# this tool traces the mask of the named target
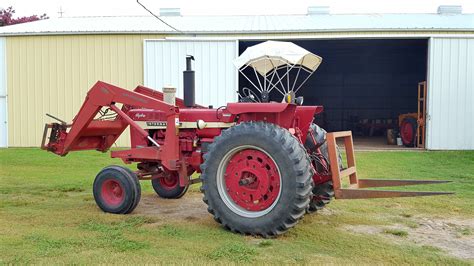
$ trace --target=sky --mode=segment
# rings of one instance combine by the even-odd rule
[[[196,0],[163,0],[159,1],[149,0],[141,0],[141,2],[155,13],[159,14],[159,8],[180,7],[182,15],[240,15],[305,14],[308,6],[329,6],[332,14],[351,13],[436,13],[438,5],[463,5],[463,13],[474,13],[474,0],[358,0],[288,0],[284,1],[278,0],[240,0],[236,1]],[[80,16],[100,16],[149,15],[146,11],[137,4],[136,0],[0,0],[0,9],[12,6],[16,9],[16,15],[21,16],[46,13],[52,19],[60,16],[59,12],[61,8],[65,17]]]

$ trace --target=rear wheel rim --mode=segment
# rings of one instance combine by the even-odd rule
[[[102,183],[101,190],[102,197],[105,203],[110,206],[118,206],[123,202],[125,197],[125,193],[123,187],[120,182],[117,181],[113,179],[107,179]]]
[[[281,173],[275,161],[267,152],[260,148],[252,145],[243,145],[235,148],[229,151],[224,157],[219,164],[217,174],[217,185],[218,191],[224,203],[230,210],[239,215],[244,217],[255,218],[260,217],[270,212],[275,206],[280,198],[281,190]]]
[[[412,124],[408,122],[403,122],[402,128],[401,132],[402,138],[403,139],[405,143],[411,143],[413,139],[414,134]]]

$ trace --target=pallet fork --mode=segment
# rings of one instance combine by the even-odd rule
[[[342,170],[338,167],[331,167],[331,172],[335,196],[336,199],[355,199],[378,198],[407,197],[442,195],[455,194],[450,192],[434,192],[412,191],[377,190],[364,189],[366,188],[385,187],[407,186],[410,185],[433,184],[447,183],[452,181],[432,180],[410,180],[388,179],[359,179],[357,175],[355,159],[354,149],[351,131],[343,131],[337,132],[327,133],[328,150],[330,165],[333,166],[338,165],[336,139],[343,137],[347,160],[347,168]],[[342,178],[349,177],[349,188],[343,188],[342,183]]]

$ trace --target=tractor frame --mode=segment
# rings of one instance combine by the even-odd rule
[[[108,151],[126,129],[130,127],[131,149],[111,151],[111,157],[120,159],[126,164],[137,163],[136,172],[122,166],[109,166],[100,171],[94,181],[93,194],[98,206],[105,212],[124,214],[132,212],[140,201],[141,189],[139,180],[151,180],[154,189],[161,198],[182,198],[190,184],[202,182],[203,199],[217,222],[234,232],[268,237],[281,234],[295,225],[304,214],[316,211],[328,204],[332,197],[344,199],[421,196],[451,194],[443,192],[423,192],[368,190],[363,188],[439,183],[446,181],[358,179],[351,131],[327,133],[312,122],[315,116],[323,111],[323,106],[303,106],[301,97],[295,98],[294,91],[288,91],[284,96],[284,102],[254,102],[254,97],[249,95],[245,102],[229,103],[218,108],[200,106],[194,102],[194,73],[191,69],[192,56],[188,56],[184,73],[184,99],[174,97],[174,88],[164,88],[163,93],[140,85],[131,91],[100,81],[90,89],[81,108],[70,124],[49,114],[59,122],[45,124],[41,148],[64,157],[68,152],[87,150]],[[347,166],[341,161],[336,142],[336,138],[343,138],[347,157]],[[312,72],[319,65],[321,58],[304,51],[305,56],[312,56]],[[191,179],[194,173],[200,174],[200,179]],[[342,179],[349,175],[348,184]]]

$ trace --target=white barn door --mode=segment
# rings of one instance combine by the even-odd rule
[[[232,61],[238,56],[238,42],[235,40],[144,40],[144,85],[161,91],[163,86],[167,85],[171,85],[177,88],[177,96],[182,98],[183,94],[183,72],[186,67],[186,55],[190,55],[194,56],[193,68],[195,71],[196,104],[207,106],[210,105],[217,107],[224,105],[228,102],[235,102],[237,98],[238,71],[235,68]]]
[[[474,38],[431,38],[429,48],[428,92],[427,115],[426,148],[436,150],[474,150]]]
[[[7,92],[6,69],[6,41],[4,37],[0,39],[0,147],[8,147],[8,138],[7,117]]]

